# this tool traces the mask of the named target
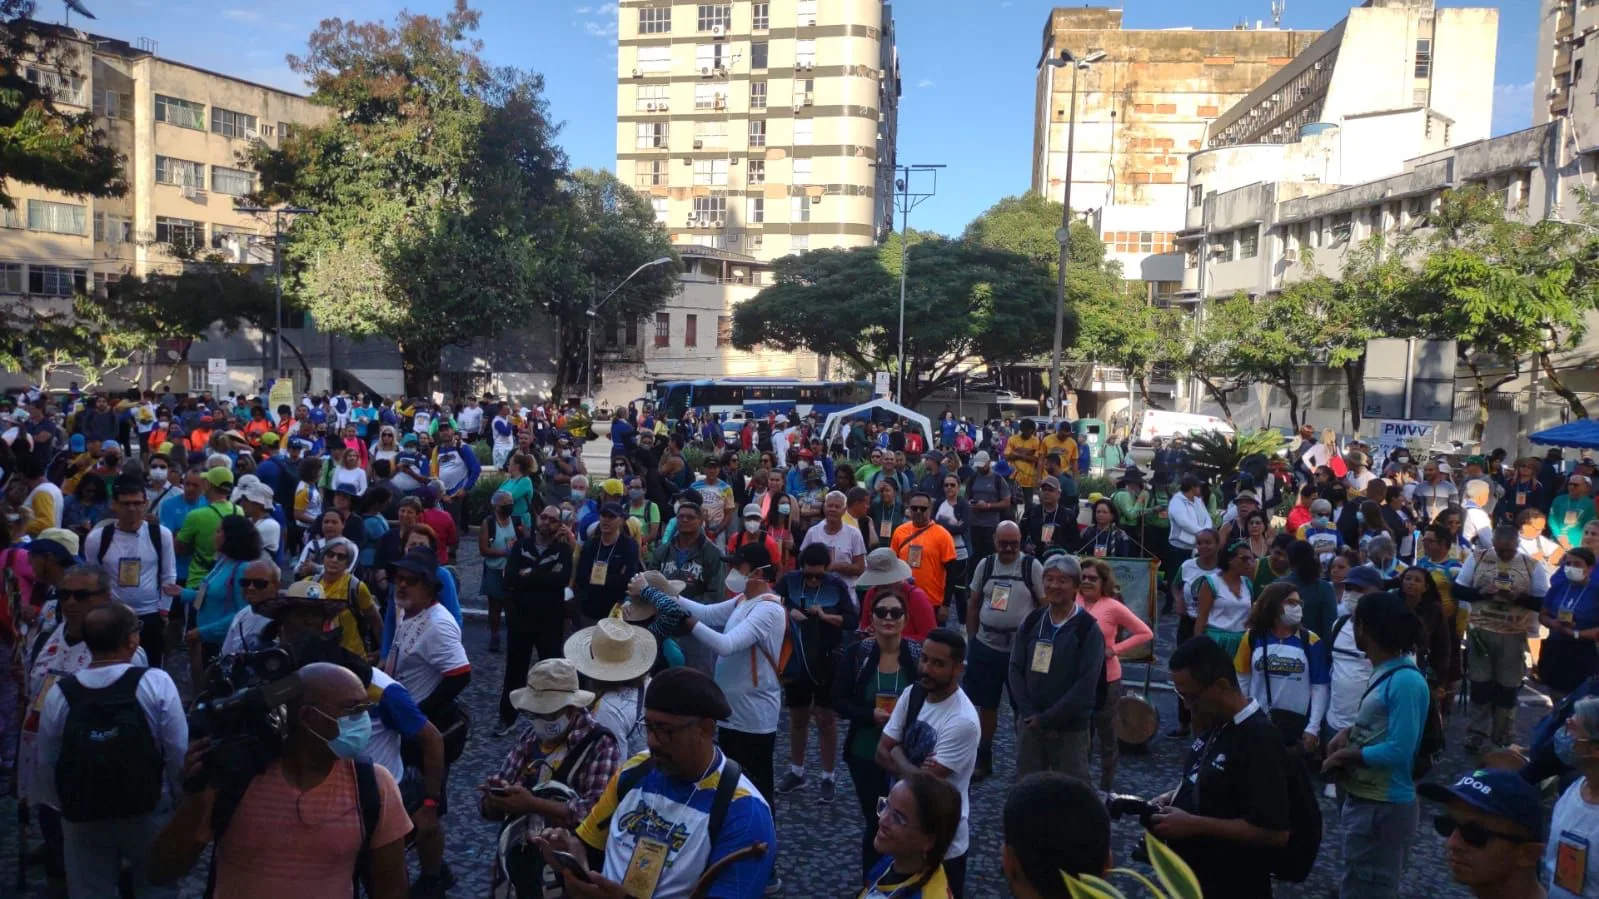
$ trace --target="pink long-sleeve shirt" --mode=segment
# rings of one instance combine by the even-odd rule
[[[1079,594],[1076,604],[1087,611],[1094,617],[1102,632],[1105,645],[1110,652],[1105,662],[1107,681],[1114,682],[1121,680],[1121,664],[1117,654],[1153,639],[1153,632],[1147,624],[1121,602],[1112,598],[1101,598],[1090,607]],[[1127,638],[1118,642],[1117,637],[1123,631],[1127,631]]]

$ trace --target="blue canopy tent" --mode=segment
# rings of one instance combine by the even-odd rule
[[[1583,419],[1531,434],[1527,439],[1534,444],[1587,449],[1599,449],[1599,421]]]

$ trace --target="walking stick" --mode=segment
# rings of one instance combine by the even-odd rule
[[[745,858],[760,858],[768,851],[768,844],[764,842],[757,842],[731,853],[707,867],[696,883],[689,899],[706,899],[715,880],[725,868]]]

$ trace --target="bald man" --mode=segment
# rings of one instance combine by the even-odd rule
[[[403,899],[408,893],[403,840],[412,827],[394,778],[383,766],[352,761],[365,747],[371,735],[368,693],[355,673],[332,663],[311,663],[298,671],[302,695],[287,705],[290,730],[279,758],[250,783],[226,819],[226,830],[218,839],[210,827],[220,794],[208,780],[199,791],[186,790],[185,800],[152,849],[151,881],[170,884],[186,874],[216,837],[215,877],[217,895],[334,895],[348,890],[363,843],[363,816],[358,795],[363,780],[380,798],[377,822],[364,842],[368,849],[365,874],[373,899]],[[190,783],[201,780],[208,741],[191,742],[185,766]]]
[[[261,631],[271,622],[270,618],[260,613],[259,609],[262,604],[277,597],[280,589],[280,571],[277,565],[269,559],[260,559],[248,565],[241,578],[247,605],[237,613],[229,627],[221,649],[221,655],[228,656],[241,652],[253,652],[265,648],[269,643],[261,639]]]
[[[961,685],[978,710],[982,733],[973,779],[987,777],[992,771],[992,741],[997,725],[997,713],[1008,676],[1011,649],[1023,619],[1044,600],[1043,567],[1035,557],[1021,553],[1021,529],[1013,520],[1000,521],[993,532],[994,554],[977,562],[970,582],[966,626],[968,641],[966,668]]]

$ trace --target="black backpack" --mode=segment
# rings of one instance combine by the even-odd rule
[[[1296,883],[1303,883],[1312,871],[1323,836],[1323,823],[1316,793],[1305,765],[1298,756],[1289,753],[1283,762],[1286,775],[1289,813],[1289,836],[1286,845],[1274,851],[1271,872],[1276,879]]]
[[[75,675],[59,681],[68,708],[55,775],[63,819],[76,823],[142,815],[154,810],[161,797],[164,775],[164,756],[136,695],[146,667],[131,667],[114,682],[100,689],[84,686]]]
[[[161,575],[161,570],[164,564],[163,543],[158,525],[147,521],[143,530],[143,536],[149,539],[153,547],[156,560],[156,579],[159,586]],[[96,562],[103,566],[107,554],[115,534],[116,524],[114,520],[100,527],[99,532],[100,541],[97,554]]]
[[[724,756],[724,763],[710,809],[707,834],[713,848],[723,826],[736,789],[742,776],[742,767],[729,756]],[[649,758],[631,768],[622,770],[616,777],[615,792],[618,805],[624,797],[634,790],[654,768],[654,758]],[[609,819],[602,823],[601,828],[608,831],[611,823]]]

